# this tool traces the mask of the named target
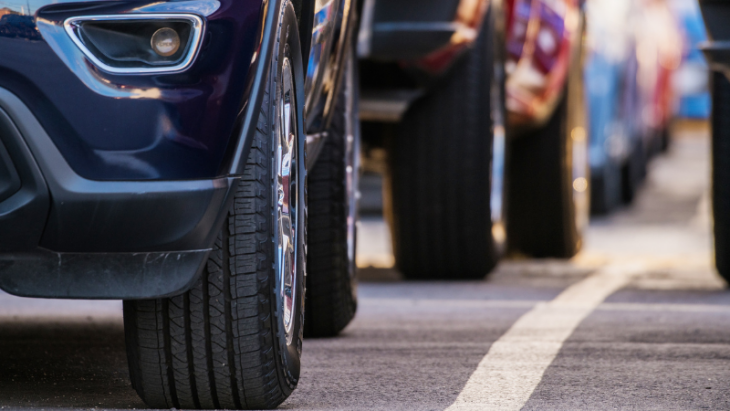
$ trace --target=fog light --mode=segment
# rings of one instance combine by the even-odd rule
[[[158,54],[165,57],[171,56],[179,50],[181,42],[178,33],[173,29],[166,27],[157,30],[151,37],[151,45],[153,50]]]
[[[190,14],[130,14],[120,15],[83,16],[68,18],[64,24],[66,31],[74,42],[89,60],[104,71],[122,74],[133,74],[175,72],[184,70],[192,64],[201,43],[204,22],[200,17]]]

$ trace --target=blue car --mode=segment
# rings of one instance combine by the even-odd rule
[[[641,167],[642,152],[643,148],[640,128],[637,122],[639,109],[637,77],[638,65],[636,54],[637,40],[633,31],[636,24],[636,5],[631,0],[594,0],[587,3],[589,46],[584,68],[590,132],[589,162],[591,169],[591,211],[595,214],[604,214],[612,211],[631,198],[637,181],[637,168]]]
[[[254,409],[275,407],[287,398],[298,383],[303,335],[332,335],[340,331],[355,314],[354,273],[358,131],[352,39],[357,21],[356,9],[347,0],[238,0],[128,1],[0,0],[0,289],[19,296],[48,298],[123,299],[127,348],[132,384],[149,407]],[[310,294],[304,299],[305,279]]]
[[[668,129],[674,103],[670,81],[679,61],[678,49],[682,43],[676,24],[664,2],[639,2],[628,0],[590,0],[587,5],[589,48],[584,69],[589,115],[590,139],[589,158],[591,169],[591,211],[596,214],[604,214],[612,211],[621,205],[632,201],[644,179],[649,158],[668,146]]]
[[[707,63],[702,53],[698,48],[698,44],[707,41],[707,37],[702,17],[697,3],[691,2],[671,2],[673,14],[678,21],[685,41],[682,56],[682,62],[676,73],[674,84],[678,97],[678,106],[677,113],[679,117],[703,120],[709,118],[711,109],[710,96],[708,89]]]

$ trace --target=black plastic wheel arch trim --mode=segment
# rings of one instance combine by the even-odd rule
[[[73,171],[40,124],[30,111],[15,95],[0,87],[0,107],[14,124],[19,135],[2,136],[5,143],[21,140],[27,145],[29,158],[13,158],[16,163],[36,163],[42,175],[36,177],[44,180],[51,198],[47,222],[41,241],[35,245],[57,252],[162,252],[207,249],[213,243],[216,233],[212,229],[221,218],[222,211],[238,178],[230,177],[206,180],[172,181],[93,181],[81,177]],[[7,237],[4,227],[0,226],[0,238]],[[23,188],[27,182],[23,179]]]
[[[207,260],[209,250],[199,250],[176,252],[132,253],[59,253],[40,250],[33,253],[25,253],[0,256],[0,288],[9,293],[20,296],[50,298],[101,299],[139,299],[158,298],[176,295],[186,291],[194,284]]]
[[[0,139],[17,170],[21,183],[20,189],[0,203],[0,288],[17,295],[62,298],[156,298],[184,292],[197,278],[226,215],[239,178],[227,177],[209,180],[177,181],[127,181],[101,182],[84,179],[73,171],[28,108],[12,93],[0,87]]]
[[[234,175],[242,175],[244,171],[253,136],[256,130],[259,112],[263,100],[267,77],[270,67],[272,54],[276,41],[278,18],[283,0],[264,0],[261,36],[259,46],[255,55],[256,61],[252,64],[247,87],[245,94],[250,96],[246,103],[242,108],[239,115],[239,123],[238,134],[238,138],[234,139],[236,145],[228,152],[232,154],[223,171],[227,174]]]

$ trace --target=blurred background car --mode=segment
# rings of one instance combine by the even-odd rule
[[[730,24],[730,3],[726,1],[719,1],[701,0],[699,2],[706,27],[709,40],[702,45],[702,49],[707,59],[711,72],[712,111],[711,118],[712,146],[712,203],[714,226],[714,236],[715,264],[721,276],[730,283],[730,160],[730,101]]]
[[[623,173],[633,153],[641,149],[641,137],[638,131],[638,102],[636,40],[632,26],[632,16],[636,11],[635,0],[591,0],[586,3],[587,26],[586,57],[584,71],[589,118],[590,147],[589,152],[591,183],[591,211],[595,214],[604,214],[616,209],[622,203]]]
[[[673,76],[681,63],[683,45],[678,23],[665,0],[644,0],[637,3],[639,7],[634,25],[637,40],[638,82],[640,93],[640,105],[638,113],[641,115],[640,130],[644,139],[645,156],[651,156],[667,148],[669,143],[669,125],[675,111],[676,102],[672,82]]]
[[[368,151],[379,147],[385,173],[384,210],[391,229],[396,265],[410,279],[480,278],[490,271],[505,250],[538,257],[572,257],[581,246],[581,232],[588,215],[587,135],[584,124],[581,58],[583,15],[579,1],[446,1],[427,3],[406,0],[390,2],[369,0],[364,1],[358,46],[361,68],[363,142]]]
[[[590,118],[591,209],[594,214],[605,214],[632,200],[645,176],[647,164],[651,157],[668,146],[669,127],[675,108],[672,79],[681,59],[682,39],[677,22],[664,0],[623,1],[588,0],[586,5],[588,20],[588,54],[585,70]]]
[[[708,40],[699,6],[696,1],[684,0],[668,0],[668,4],[674,16],[683,39],[682,44],[682,60],[673,77],[672,86],[678,101],[678,106],[675,112],[677,118],[703,121],[709,118],[711,106],[709,87],[708,65],[698,45]]]
[[[363,2],[362,20],[358,45],[362,93],[360,108],[364,147],[380,149],[385,180],[384,201],[385,215],[390,224],[397,265],[407,278],[483,277],[497,262],[504,239],[501,210],[502,184],[498,182],[503,174],[504,154],[504,50],[502,6],[499,2],[454,0],[426,3],[414,0],[372,1]]]

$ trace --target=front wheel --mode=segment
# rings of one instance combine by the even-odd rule
[[[582,243],[582,233],[588,222],[589,210],[589,194],[588,135],[586,125],[581,55],[580,48],[572,62],[564,95],[547,124],[526,134],[509,139],[509,168],[508,203],[510,207],[507,228],[508,249],[512,253],[539,258],[570,258],[580,250]]]
[[[308,264],[305,337],[327,337],[336,335],[346,327],[354,317],[357,307],[356,254],[356,225],[358,217],[358,198],[360,129],[357,109],[358,95],[358,85],[354,53],[351,49],[346,58],[343,83],[326,140],[318,158],[309,176],[309,216],[310,226],[308,244],[309,249]]]
[[[301,118],[303,77],[296,17],[291,3],[284,3],[280,17],[278,43],[273,54],[267,89],[244,174],[235,190],[233,203],[200,279],[190,291],[178,297],[124,302],[125,334],[132,385],[147,405],[156,408],[255,409],[276,407],[290,395],[299,380],[303,322],[306,234],[306,177],[304,163],[304,136]]]

